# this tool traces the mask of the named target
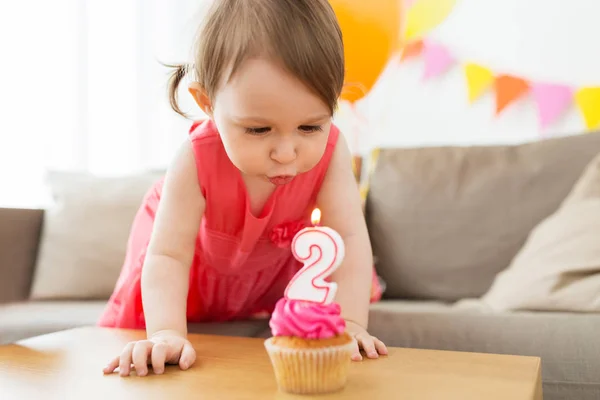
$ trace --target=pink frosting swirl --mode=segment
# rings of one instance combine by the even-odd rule
[[[324,339],[336,336],[344,332],[345,328],[345,322],[341,316],[341,308],[339,304],[335,303],[326,305],[310,302],[288,299],[284,297],[278,301],[270,320],[270,326],[273,336],[293,336],[308,339]]]

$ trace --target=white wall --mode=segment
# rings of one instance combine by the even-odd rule
[[[136,0],[116,1],[94,0],[28,0],[24,1],[0,1],[0,206],[38,206],[47,202],[47,192],[43,182],[46,170],[81,170],[103,175],[119,175],[150,168],[163,168],[186,135],[191,123],[170,110],[166,93],[167,71],[159,62],[173,63],[187,61],[192,40],[199,20],[208,0]],[[195,110],[191,97],[182,89],[184,110]]]
[[[597,45],[600,34],[600,0],[460,0],[447,20],[429,36],[446,46],[462,61],[472,61],[486,66],[497,72],[511,73],[528,78],[572,85],[600,86],[600,50]],[[363,132],[363,149],[373,146],[423,146],[453,144],[463,145],[478,144],[515,143],[536,140],[542,137],[580,133],[585,129],[582,117],[575,105],[546,132],[540,132],[535,105],[530,97],[522,99],[508,107],[499,118],[494,116],[495,105],[492,93],[488,93],[471,106],[467,102],[467,89],[462,69],[457,65],[442,76],[427,82],[420,80],[423,69],[421,59],[390,67],[361,106],[375,121],[368,132]]]
[[[25,188],[39,182],[39,165],[47,161],[61,163],[61,155],[52,151],[56,142],[66,143],[64,152],[70,152],[72,147],[76,146],[79,120],[73,113],[81,111],[78,99],[79,88],[76,80],[81,71],[78,61],[80,38],[77,34],[79,23],[75,16],[80,10],[80,4],[75,0],[58,0],[52,1],[33,0],[29,1],[0,1],[0,206],[14,203],[21,204],[22,193],[30,193]]]

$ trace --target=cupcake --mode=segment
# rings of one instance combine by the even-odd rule
[[[285,392],[300,394],[318,394],[339,391],[345,386],[355,341],[345,331],[345,322],[341,316],[341,307],[338,303],[325,304],[285,298],[278,301],[270,319],[271,337],[265,341],[265,347],[270,357],[279,389]]]

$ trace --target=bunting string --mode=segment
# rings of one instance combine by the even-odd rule
[[[442,75],[454,67],[458,67],[462,69],[465,79],[469,103],[475,103],[485,92],[492,91],[495,101],[495,115],[497,116],[507,111],[512,105],[529,96],[534,100],[537,110],[537,118],[541,129],[546,129],[554,123],[568,110],[572,107],[577,107],[588,130],[600,129],[600,87],[577,87],[549,82],[545,82],[492,70],[484,65],[472,62],[463,62],[457,59],[446,46],[428,39],[418,39],[409,42],[405,45],[400,56],[400,62],[406,62],[420,57],[424,62],[423,80],[431,80]]]

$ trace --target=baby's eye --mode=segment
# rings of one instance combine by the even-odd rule
[[[306,133],[310,133],[322,131],[322,127],[320,126],[303,125],[299,127],[299,130]]]
[[[272,129],[269,127],[261,127],[257,128],[246,128],[246,133],[253,135],[263,135],[269,132]]]

